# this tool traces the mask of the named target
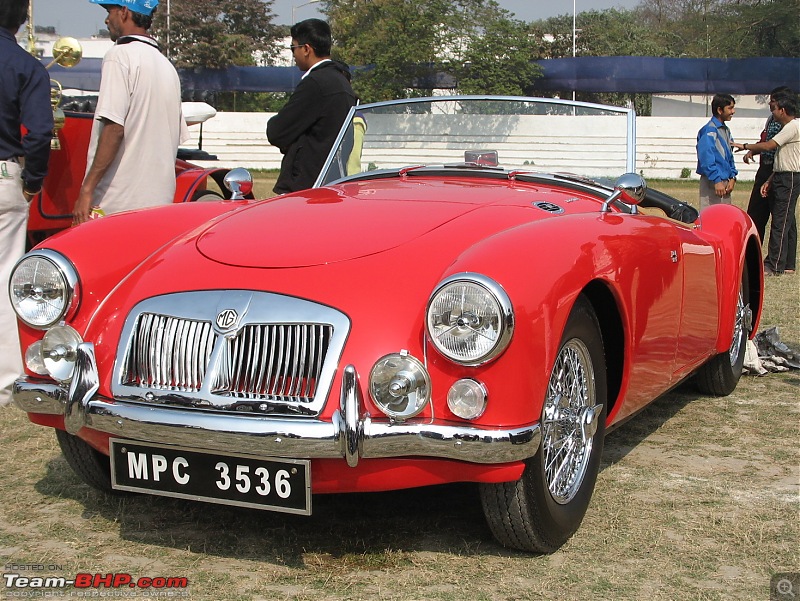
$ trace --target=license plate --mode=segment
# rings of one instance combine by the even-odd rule
[[[154,444],[146,444],[120,439],[110,439],[110,451],[112,488],[122,490],[222,504],[306,515],[311,515],[310,461],[278,458],[264,458],[240,455],[225,455],[194,449]]]

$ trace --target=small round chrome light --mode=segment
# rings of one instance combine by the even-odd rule
[[[431,383],[429,374],[422,363],[406,351],[384,356],[373,366],[370,375],[370,392],[373,399],[383,413],[392,418],[400,421],[413,417],[423,410],[430,400],[431,394]]]
[[[15,266],[10,277],[9,290],[11,302],[18,317],[29,326],[40,329],[46,329],[61,320],[73,305],[74,294],[78,281],[77,273],[71,263],[59,253],[49,250],[36,250],[23,257]]]
[[[43,358],[41,341],[36,341],[27,348],[25,355],[25,363],[27,368],[31,371],[39,375],[47,375],[48,373]]]
[[[477,273],[462,273],[448,278],[441,283],[431,296],[426,313],[426,328],[432,344],[447,358],[458,363],[472,366],[484,364],[497,357],[507,347],[512,335],[514,322],[512,305],[504,290],[491,279]]]
[[[455,415],[461,418],[471,420],[481,416],[486,408],[488,395],[485,387],[480,383],[471,379],[462,379],[457,381],[453,384],[448,392],[447,400],[448,406]]]
[[[71,327],[65,325],[52,328],[45,335],[41,344],[41,352],[47,372],[57,381],[64,382],[71,380],[77,359],[77,348],[83,341],[78,332]]]

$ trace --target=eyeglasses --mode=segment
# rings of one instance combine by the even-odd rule
[[[295,49],[302,48],[307,45],[305,44],[301,44],[303,45],[299,45],[291,46],[293,45],[288,46],[288,49],[293,53]]]

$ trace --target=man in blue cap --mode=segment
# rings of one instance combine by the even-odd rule
[[[87,220],[93,207],[99,207],[105,214],[172,203],[175,190],[175,160],[179,144],[188,140],[188,130],[182,116],[180,82],[175,68],[161,52],[157,43],[148,33],[158,0],[88,0],[103,7],[108,13],[105,22],[114,45],[105,55],[102,63],[101,82],[88,155],[86,174],[73,211],[73,224],[77,225]]]

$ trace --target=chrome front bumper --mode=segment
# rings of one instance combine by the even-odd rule
[[[343,374],[339,409],[334,414],[331,422],[302,418],[276,418],[208,413],[202,411],[149,406],[145,404],[115,401],[97,395],[99,381],[93,345],[84,343],[79,346],[76,373],[68,390],[49,381],[23,378],[14,383],[13,399],[26,412],[64,416],[66,430],[74,435],[83,427],[107,433],[115,437],[237,454],[308,459],[323,458],[345,458],[349,466],[356,467],[361,458],[424,457],[451,459],[484,464],[505,463],[527,459],[537,452],[541,438],[539,424],[510,429],[484,429],[461,424],[452,425],[415,422],[395,422],[374,420],[366,412],[358,383],[357,373],[352,364],[346,367]]]

